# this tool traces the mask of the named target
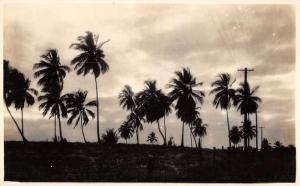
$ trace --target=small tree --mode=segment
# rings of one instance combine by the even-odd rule
[[[116,131],[115,132],[113,128],[111,129],[107,129],[105,134],[102,134],[103,143],[106,144],[115,144],[117,143],[119,138]]]
[[[151,132],[148,137],[147,140],[148,141],[152,144],[157,143],[158,143],[157,137],[156,136],[154,132]]]
[[[169,146],[176,146],[174,140],[174,138],[172,137],[170,137],[167,144]]]
[[[123,121],[123,123],[118,130],[118,131],[120,134],[121,138],[124,138],[126,142],[127,145],[127,140],[132,137],[134,132],[134,128],[130,125],[129,124],[126,120],[124,123]]]
[[[271,150],[272,148],[270,144],[266,138],[264,138],[261,143],[261,149],[265,151]]]

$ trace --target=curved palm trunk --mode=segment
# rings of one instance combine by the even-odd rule
[[[12,115],[7,105],[5,103],[8,113],[9,113],[17,128],[22,138],[23,142],[28,142],[28,141],[23,134],[21,130],[16,121]]]
[[[197,144],[195,136],[192,131],[191,125],[190,127],[189,125],[190,129],[190,132],[193,138],[195,145],[196,149],[197,148]]]
[[[227,121],[228,132],[228,136],[229,148],[231,148],[230,134],[230,126],[229,122],[228,109],[226,109]]]
[[[23,135],[24,135],[24,131],[23,120],[23,108],[21,108],[21,130]]]
[[[61,122],[59,114],[58,116],[57,114],[59,125],[60,139],[61,143],[63,141],[63,137],[62,133]]]
[[[85,143],[87,143],[84,132],[83,128],[82,117],[81,118],[81,129],[83,137]]]
[[[54,142],[57,142],[57,138],[56,129],[56,113],[54,116]]]
[[[96,93],[96,103],[97,109],[96,108],[97,115],[96,119],[97,117],[97,139],[99,144],[100,142],[100,136],[99,121],[99,104],[98,91],[97,78],[95,75],[95,79]]]
[[[190,137],[191,147],[193,147],[192,142],[192,132],[190,130]]]
[[[164,130],[165,140],[165,144],[167,144],[167,143],[166,140],[167,142],[167,137],[166,126],[165,122],[166,118],[164,115]]]
[[[184,121],[182,124],[182,136],[181,143],[181,147],[184,147]]]
[[[199,137],[198,140],[198,146],[200,150],[202,147],[201,141],[201,137]]]
[[[158,119],[157,122],[159,132],[161,135],[163,139],[164,143],[163,145],[166,145],[166,140],[160,128],[160,124]]]

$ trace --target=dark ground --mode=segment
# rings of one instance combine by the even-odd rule
[[[49,142],[34,142],[24,144],[20,142],[5,142],[4,148],[5,156],[5,181],[46,182],[135,182],[236,182],[244,183],[245,182],[294,182],[296,168],[295,151],[288,150],[267,152],[230,152],[219,150],[204,149],[201,154],[197,149],[143,145],[129,145],[121,144],[109,146],[107,145],[74,143],[61,144],[57,144]]]

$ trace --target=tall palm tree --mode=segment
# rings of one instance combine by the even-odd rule
[[[131,138],[132,137],[134,132],[134,128],[130,125],[129,124],[126,120],[124,123],[123,121],[123,123],[118,130],[118,133],[119,131],[121,137],[125,139],[127,145],[127,140]]]
[[[198,146],[201,150],[202,146],[202,137],[206,135],[207,134],[207,130],[206,130],[208,126],[208,125],[203,123],[202,119],[198,117],[194,122],[193,124],[192,131],[194,135],[199,137],[198,140]]]
[[[234,99],[234,106],[238,107],[237,108],[244,117],[244,125],[247,124],[247,120],[249,120],[249,114],[255,113],[256,112],[258,107],[258,103],[262,101],[261,100],[259,97],[255,96],[255,94],[259,87],[257,85],[252,91],[249,83],[241,83],[239,88],[236,91],[236,93]],[[246,150],[248,142],[246,141],[249,139],[244,138],[244,147]]]
[[[160,133],[164,142],[163,144],[165,145],[167,144],[166,137],[164,134],[165,133],[166,135],[166,130],[164,133],[162,132],[160,125],[159,120],[165,116],[165,115],[170,113],[170,107],[168,97],[163,94],[161,90],[162,89],[157,89],[156,83],[155,79],[154,81],[148,80],[150,81],[145,81],[146,86],[144,90],[138,93],[137,97],[140,102],[142,103],[143,107],[145,110],[145,116],[146,120],[148,123],[157,122],[157,126]],[[164,126],[165,131],[166,129],[165,124]]]
[[[238,146],[237,145],[241,140],[243,136],[242,133],[241,129],[240,131],[239,128],[237,126],[233,126],[230,132],[230,139],[233,144],[234,144],[234,147]]]
[[[35,78],[39,78],[38,83],[38,85],[43,86],[42,90],[45,91],[48,89],[53,87],[53,86],[57,87],[57,84],[60,89],[63,89],[63,79],[65,78],[66,74],[66,73],[70,71],[69,67],[60,63],[60,58],[56,49],[49,49],[45,54],[41,55],[41,59],[39,63],[34,64],[33,69],[35,70],[34,75]]]
[[[3,94],[5,103],[7,110],[14,122],[18,130],[21,135],[23,141],[27,143],[27,139],[26,139],[24,134],[23,119],[23,108],[25,107],[25,103],[29,106],[34,104],[35,100],[33,95],[37,95],[37,91],[35,89],[31,88],[30,87],[30,81],[29,79],[25,79],[24,74],[23,74],[16,69],[10,67],[9,62],[10,61],[4,60],[3,70],[4,74],[4,81],[3,86],[4,84],[4,90]],[[21,129],[19,126],[17,122],[11,113],[9,109],[9,108],[13,103],[14,105],[17,110],[21,108]]]
[[[176,71],[175,74],[177,77],[171,80],[169,84],[167,86],[172,89],[168,96],[169,96],[172,102],[176,101],[175,108],[177,117],[181,119],[182,123],[182,134],[181,145],[183,148],[184,144],[184,126],[185,122],[186,124],[190,123],[195,119],[192,114],[194,110],[196,110],[197,106],[196,108],[197,103],[203,104],[203,99],[205,95],[203,91],[195,89],[198,87],[202,85],[204,83],[200,82],[197,82],[196,78],[192,75],[189,69],[190,68],[183,68],[182,71]]]
[[[214,87],[213,90],[211,90],[210,94],[215,94],[215,97],[213,101],[213,106],[214,104],[217,109],[219,107],[226,110],[227,120],[228,136],[229,148],[231,148],[230,135],[230,127],[229,120],[228,111],[230,108],[235,94],[235,90],[232,87],[232,86],[235,81],[234,79],[232,82],[230,74],[226,73],[222,73],[217,76],[218,79],[211,84],[212,87]]]
[[[53,117],[55,118],[54,133],[55,133],[54,137],[54,141],[57,141],[56,130],[56,118],[58,119],[59,129],[61,142],[65,141],[64,140],[62,133],[61,122],[60,118],[62,117],[65,118],[67,117],[66,98],[66,96],[61,96],[61,92],[58,88],[54,88],[50,91],[52,92],[46,92],[45,94],[38,97],[38,100],[42,102],[39,107],[40,110],[43,109],[43,113],[42,111],[43,116],[47,115],[49,112],[49,118]]]
[[[109,70],[109,66],[104,59],[105,55],[102,49],[103,44],[107,42],[108,41],[104,42],[98,44],[98,35],[94,35],[93,33],[88,31],[85,36],[79,36],[77,40],[79,41],[70,45],[70,48],[73,48],[80,51],[81,53],[74,58],[71,62],[71,65],[75,65],[73,70],[77,70],[77,75],[83,74],[84,76],[89,73],[90,73],[94,74],[95,84],[96,93],[97,115],[97,135],[98,143],[100,142],[99,113],[99,105],[98,90],[97,79],[100,75],[105,73]]]
[[[137,144],[139,144],[139,130],[141,130],[143,129],[141,121],[143,117],[142,114],[142,108],[141,108],[139,100],[138,101],[132,89],[129,85],[125,85],[124,88],[119,94],[118,99],[119,97],[119,102],[123,109],[128,110],[131,112],[127,117],[127,121],[129,125],[131,125],[135,128],[136,132]]]
[[[251,121],[250,120],[246,120],[246,123],[243,124],[243,126],[241,126],[243,138],[246,139],[246,147],[248,148],[250,145],[250,141],[255,135],[256,137],[256,127],[251,125]]]
[[[89,116],[93,118],[95,117],[95,115],[93,111],[89,109],[92,107],[96,107],[96,101],[91,101],[87,103],[86,102],[88,92],[86,91],[80,91],[80,90],[72,94],[68,94],[66,95],[67,103],[66,101],[67,112],[71,114],[70,117],[67,122],[68,124],[72,124],[75,119],[75,124],[74,129],[78,124],[80,120],[80,124],[83,137],[85,143],[87,143],[84,132],[83,127],[87,125],[89,121]]]

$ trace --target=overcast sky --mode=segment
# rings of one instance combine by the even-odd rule
[[[227,136],[226,116],[224,111],[216,110],[212,105],[213,96],[208,94],[211,89],[210,85],[215,79],[217,74],[226,72],[237,78],[236,86],[243,81],[243,74],[237,70],[245,67],[254,68],[255,72],[250,72],[248,79],[251,86],[260,85],[257,96],[261,97],[263,101],[260,107],[261,111],[258,116],[259,126],[265,126],[264,135],[272,143],[279,140],[285,144],[295,144],[294,94],[295,60],[295,14],[294,7],[286,5],[195,5],[139,4],[7,4],[4,8],[4,58],[9,60],[11,65],[26,74],[32,81],[32,86],[38,89],[32,70],[33,64],[39,61],[39,56],[48,49],[53,48],[57,49],[63,64],[70,65],[70,61],[78,52],[69,48],[70,44],[75,41],[78,36],[89,30],[100,35],[100,41],[110,40],[103,48],[106,55],[105,59],[110,67],[110,71],[100,78],[99,82],[100,100],[100,128],[102,133],[109,128],[117,129],[125,118],[128,113],[119,106],[117,95],[126,83],[130,85],[136,93],[144,87],[144,80],[156,79],[158,86],[167,94],[166,84],[174,77],[174,72],[188,66],[198,81],[205,84],[200,88],[206,92],[205,101],[201,110],[201,118],[208,124],[207,135],[202,142],[204,147],[216,147],[227,146]],[[37,102],[34,106],[24,109],[25,134],[28,139],[34,141],[49,140],[53,137],[54,129],[54,119],[43,118]],[[95,87],[92,75],[82,76],[77,76],[74,70],[67,75],[63,92],[70,92],[80,89],[89,91],[88,97],[92,100],[95,96]],[[176,144],[180,144],[181,128],[181,122],[177,120],[174,112],[166,119],[168,131],[166,135],[174,137]],[[81,129],[66,125],[66,120],[62,120],[63,134],[69,141],[82,141]],[[19,134],[7,112],[5,112],[5,140],[20,140]],[[162,142],[155,124],[144,123],[144,130],[141,134],[141,142],[146,144],[146,137],[153,130],[159,137],[159,141]],[[96,120],[92,120],[85,129],[87,141],[96,141]],[[233,107],[229,113],[231,125],[240,125],[243,118]],[[190,145],[188,129],[186,130],[185,141],[186,145]],[[21,113],[11,108],[15,117],[20,120]],[[135,144],[135,136],[128,141]],[[254,116],[250,116],[254,123]]]

